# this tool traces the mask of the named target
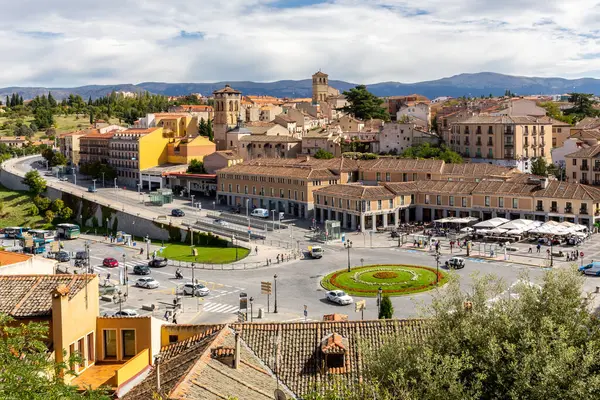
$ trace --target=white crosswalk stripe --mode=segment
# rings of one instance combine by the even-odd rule
[[[205,302],[204,305],[203,310],[204,312],[221,313],[225,314],[236,313],[238,312],[239,308],[240,307],[226,304],[209,302]]]

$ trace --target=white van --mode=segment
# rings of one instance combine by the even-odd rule
[[[260,208],[256,208],[251,212],[251,216],[256,217],[264,218],[268,218],[269,216],[269,211],[265,209]]]

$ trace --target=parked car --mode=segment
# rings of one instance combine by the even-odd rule
[[[584,270],[583,272],[585,275],[592,276],[600,276],[600,266],[595,266]]]
[[[55,254],[55,259],[59,262],[69,262],[70,260],[70,256],[68,252],[64,251],[60,251]]]
[[[465,261],[463,258],[459,257],[453,257],[446,261],[446,267],[449,269],[460,269],[465,267]]]
[[[213,223],[217,225],[223,226],[227,226],[229,225],[228,222],[221,219],[215,219]]]
[[[583,273],[585,270],[590,269],[596,267],[600,267],[600,262],[595,262],[591,263],[578,267],[578,271]]]
[[[88,188],[88,192],[94,193],[97,192],[97,189],[92,186],[91,186],[89,187]]]
[[[48,171],[43,174],[46,176],[52,176],[54,175],[52,171]]]
[[[185,213],[180,209],[174,209],[171,211],[171,215],[175,217],[181,217],[185,216]]]
[[[123,309],[120,311],[118,311],[113,314],[112,315],[112,316],[121,317],[135,317],[139,316],[139,313],[136,311],[132,309]],[[105,316],[108,316],[108,314],[105,314]]]
[[[198,296],[201,297],[208,295],[210,291],[205,285],[201,284],[186,283],[185,285],[184,283],[182,290],[184,295]]]
[[[103,259],[102,265],[107,268],[115,268],[119,266],[118,262],[115,258],[109,257]]]
[[[269,211],[266,209],[261,208],[257,208],[253,210],[252,209],[251,216],[255,217],[266,218],[270,217],[269,216]]]
[[[64,177],[60,177],[59,180],[62,181],[68,181],[68,177],[62,176]]]
[[[89,257],[88,256],[86,251],[81,251],[81,250],[76,252],[75,259],[80,260],[85,260]]]
[[[352,303],[353,303],[353,298],[341,290],[333,290],[335,291],[331,291],[327,292],[326,296],[327,300],[331,301],[340,305],[348,305]]]
[[[158,281],[151,277],[143,277],[145,278],[141,278],[136,281],[135,286],[143,288],[151,289],[155,289],[159,287],[160,286]]]
[[[157,257],[149,261],[148,266],[150,267],[157,268],[166,267],[167,265],[167,259],[162,257]]]
[[[149,267],[145,265],[135,265],[133,271],[135,275],[149,275],[151,272]]]

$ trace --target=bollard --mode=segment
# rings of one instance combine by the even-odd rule
[[[596,286],[595,294],[596,293],[600,293],[600,286]]]
[[[258,310],[258,314],[257,318],[261,319],[263,318],[264,310],[263,308],[259,308]]]

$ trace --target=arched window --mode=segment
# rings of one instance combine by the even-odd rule
[[[235,103],[235,110],[236,112],[239,111],[239,103],[237,100]]]
[[[233,101],[230,100],[229,103],[229,111],[233,111]]]

